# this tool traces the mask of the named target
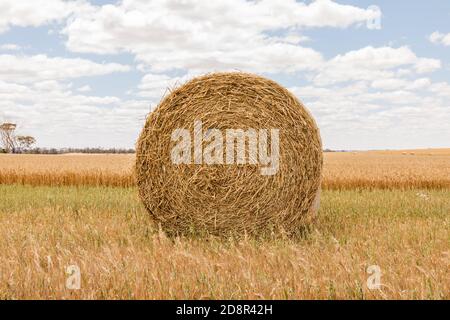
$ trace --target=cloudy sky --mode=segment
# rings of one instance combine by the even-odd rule
[[[69,1],[57,0],[0,0],[0,122],[14,122],[18,124],[18,133],[34,135],[40,147],[133,147],[148,112],[154,108],[166,90],[196,75],[215,71],[236,70],[253,72],[273,79],[291,90],[313,113],[321,130],[324,147],[338,149],[372,149],[450,147],[450,0],[411,1],[405,0],[319,0],[315,1],[275,0],[246,1],[242,0],[218,0],[210,1],[178,0]]]

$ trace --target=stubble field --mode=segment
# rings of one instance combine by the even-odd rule
[[[139,201],[132,174],[133,155],[64,155],[58,156],[0,155],[0,298],[13,299],[33,298],[134,299],[200,298],[249,299],[335,299],[450,299],[450,149],[387,152],[325,153],[324,190],[318,221],[306,232],[298,238],[248,239],[217,239],[167,238],[151,221]],[[70,265],[79,268],[81,281],[79,290],[66,286],[70,275],[65,272]],[[369,288],[374,278],[373,270],[380,270],[379,287]]]

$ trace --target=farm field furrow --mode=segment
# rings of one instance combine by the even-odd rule
[[[430,149],[427,150],[360,152],[347,152],[325,153],[324,157],[323,188],[335,190],[343,189],[364,188],[399,189],[417,188],[430,189],[441,189],[450,188],[450,149]],[[75,185],[98,186],[129,187],[135,184],[133,175],[134,155],[83,155],[0,155],[0,184],[46,185],[53,186]]]
[[[0,185],[0,299],[67,299],[71,298],[98,299],[197,299],[201,298],[222,299],[391,299],[450,299],[450,199],[448,190],[324,190],[318,219],[310,231],[296,239],[242,240],[227,240],[184,238],[168,239],[153,225],[138,199],[136,188],[76,187],[35,187],[15,185]],[[81,273],[81,290],[66,289],[67,266],[77,266]],[[367,286],[369,265],[381,270],[381,288],[369,290]]]

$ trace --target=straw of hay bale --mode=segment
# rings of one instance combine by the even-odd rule
[[[166,232],[178,234],[205,233],[216,235],[239,234],[260,234],[268,231],[281,230],[288,233],[294,232],[315,216],[319,207],[322,166],[322,146],[318,128],[309,112],[290,92],[273,81],[252,74],[234,72],[230,73],[215,73],[195,78],[168,94],[148,117],[137,144],[136,174],[140,197],[149,213]],[[279,170],[275,175],[260,175],[260,165],[250,164],[238,165],[172,164],[170,155],[175,142],[170,139],[175,128],[187,128],[192,134],[195,120],[203,120],[203,130],[214,128],[224,131],[231,128],[279,129],[280,145]]]

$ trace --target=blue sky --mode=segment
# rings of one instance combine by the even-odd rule
[[[238,70],[252,72],[274,79],[289,89],[311,110],[321,130],[324,147],[336,149],[388,149],[450,147],[450,2],[442,0],[420,1],[352,1],[348,0],[282,1],[265,0],[257,2],[240,0],[211,2],[184,0],[71,1],[53,0],[18,1],[0,0],[0,122],[9,121],[18,123],[18,133],[34,135],[40,147],[133,147],[148,112],[157,105],[167,87],[172,87],[202,73],[227,70]]]

